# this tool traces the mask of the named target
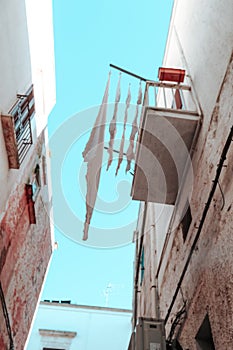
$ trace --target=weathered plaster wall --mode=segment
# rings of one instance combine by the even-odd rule
[[[25,0],[26,5],[27,19],[30,53],[32,72],[32,79],[34,87],[36,111],[39,116],[36,120],[36,125],[37,135],[40,135],[41,131],[46,127],[49,114],[54,106],[56,101],[55,71],[54,48],[53,19],[52,0],[42,0],[38,1],[30,0]]]
[[[25,192],[25,184],[31,179],[34,167],[40,161],[43,149],[44,138],[40,137],[39,141],[34,147],[29,162],[25,164],[24,175],[19,183],[9,196],[5,212],[2,216],[0,223],[0,276],[10,319],[13,337],[14,338],[15,350],[23,350],[42,285],[45,274],[52,251],[52,247],[49,214],[49,204],[46,200],[44,184],[42,179],[42,187],[36,199],[35,205],[36,219],[36,224],[30,224],[29,220],[28,207]],[[5,346],[0,349],[6,348],[9,341],[6,332],[5,322],[1,309],[0,314],[0,322],[1,326],[0,344],[4,342]]]
[[[31,123],[34,143],[47,124],[48,116],[55,104],[56,97],[54,59],[53,29],[52,20],[52,1],[45,0],[36,2],[32,0],[12,0],[4,1],[0,0],[0,5],[1,9],[0,16],[0,75],[1,79],[0,90],[0,118],[2,114],[7,114],[17,99],[17,94],[24,94],[33,83],[36,111]],[[6,149],[0,120],[0,213],[5,210],[5,205],[12,190],[15,189],[18,179],[22,174],[22,167],[18,170],[9,169]],[[43,21],[43,28],[40,27]]]
[[[233,8],[233,2],[230,0],[175,0],[174,5],[174,12],[170,29],[169,38],[164,59],[164,65],[169,66],[174,66],[182,64],[183,68],[187,69],[192,78],[198,98],[204,113],[205,117],[211,117],[222,81],[224,77],[226,68],[232,52],[233,42],[232,18]],[[180,46],[177,51],[177,45]]]
[[[233,301],[232,297],[233,289],[233,243],[232,232],[233,228],[232,211],[232,200],[233,186],[232,181],[233,169],[232,165],[233,155],[233,145],[232,143],[219,181],[223,193],[223,197],[218,186],[217,188],[204,225],[190,264],[181,287],[184,298],[187,302],[187,318],[181,331],[180,340],[184,349],[196,349],[195,337],[207,312],[209,316],[216,350],[232,350],[233,338]],[[164,272],[161,276],[159,288],[160,292],[160,305],[162,312],[162,317],[165,317],[193,241],[208,197],[224,145],[233,122],[233,73],[233,62],[232,57],[218,98],[210,122],[204,118],[201,132],[205,139],[204,144],[198,141],[193,159],[194,173],[194,190],[192,194],[191,209],[193,220],[186,240],[184,243],[181,230],[174,231],[171,248],[168,253],[169,257],[163,261]],[[178,297],[171,314],[172,319],[182,305],[181,292]]]
[[[233,122],[233,24],[232,20],[233,4],[231,0],[196,1],[176,0],[174,14],[172,21],[163,66],[185,68],[192,79],[192,88],[196,95],[203,113],[202,123],[193,155],[193,162],[194,180],[192,193],[188,193],[191,199],[190,203],[192,216],[192,222],[185,242],[181,229],[175,227],[170,231],[159,272],[158,281],[161,317],[165,318],[196,234],[203,211],[209,195],[223,148]],[[220,186],[217,187],[200,236],[169,318],[166,329],[168,336],[173,320],[186,299],[187,316],[181,328],[177,327],[180,342],[184,350],[196,350],[196,344],[195,337],[207,313],[209,317],[216,350],[231,350],[233,346],[233,242],[232,234],[233,228],[232,212],[233,208],[232,200],[233,186],[232,180],[233,170],[233,143],[232,143],[219,180]],[[141,312],[145,314],[153,306],[150,291],[146,288],[141,290],[141,294],[139,302]],[[150,268],[150,247],[147,241],[145,252],[148,270]],[[157,225],[157,235],[165,233],[165,224]],[[153,223],[153,215],[148,215],[147,225]],[[150,280],[146,272],[144,284],[149,284]],[[155,252],[159,263],[161,250]],[[144,302],[148,304],[143,307]]]
[[[6,149],[2,129],[2,125],[0,120],[0,272],[0,276],[8,310],[14,339],[15,350],[23,349],[29,329],[52,249],[49,217],[51,199],[49,178],[45,183],[42,175],[41,182],[42,186],[36,199],[35,207],[37,221],[36,225],[30,225],[25,192],[25,183],[29,183],[32,179],[36,164],[40,166],[41,174],[43,173],[42,160],[42,153],[45,157],[45,142],[42,131],[46,125],[48,115],[55,103],[55,84],[52,15],[51,1],[34,2],[30,0],[12,0],[4,1],[0,0],[0,75],[1,79],[0,92],[0,114],[7,114],[12,106],[16,101],[17,93],[24,94],[33,82],[36,91],[35,100],[37,111],[31,122],[33,137],[33,144],[19,169],[9,169]],[[8,349],[9,343],[2,308],[0,304],[0,349]],[[45,84],[50,81],[49,87],[43,86],[41,78]],[[43,18],[43,30],[40,23]],[[43,69],[43,77],[40,70]]]
[[[9,110],[15,101],[15,97],[17,93],[24,93],[31,84],[31,67],[29,46],[28,33],[26,14],[25,1],[23,0],[9,0],[7,3],[1,0],[0,3],[1,8],[0,17],[0,74],[1,78],[0,93],[0,112],[5,112]]]
[[[2,114],[7,114],[16,101],[17,99],[17,94],[24,94],[32,83],[30,54],[28,34],[25,1],[10,0],[6,2],[0,1],[1,10],[0,15],[0,75],[1,79],[0,90],[0,119]],[[0,125],[0,211],[0,218],[2,213],[5,209],[5,204],[10,193],[14,187],[21,170],[17,171],[9,169],[6,149],[2,129],[2,125]]]

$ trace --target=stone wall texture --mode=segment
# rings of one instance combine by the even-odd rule
[[[0,221],[0,272],[1,282],[9,317],[15,350],[23,350],[28,334],[46,271],[52,251],[49,213],[48,203],[45,202],[40,190],[36,198],[35,202],[36,224],[30,224],[27,200],[25,190],[25,183],[29,181],[32,173],[32,170],[36,163],[40,162],[42,149],[44,140],[40,138],[37,144],[34,148],[29,160],[22,164],[25,168],[25,172],[23,177],[12,191],[8,199],[6,209]],[[9,340],[2,308],[0,304],[0,323],[1,327],[0,336],[0,349],[8,349],[9,345]]]
[[[179,338],[184,349],[196,349],[195,337],[206,315],[209,316],[215,348],[221,350],[233,349],[233,234],[232,203],[233,185],[232,181],[233,169],[232,163],[233,157],[233,142],[228,152],[213,199],[210,206],[199,238],[183,281],[175,304],[170,317],[170,323],[182,305],[184,299],[187,303],[187,317],[182,326]],[[169,259],[165,263],[165,269],[160,286],[160,305],[162,312],[162,317],[166,316],[167,309],[170,304],[192,244],[198,229],[204,208],[213,184],[222,151],[230,130],[233,125],[233,63],[232,56],[211,119],[204,118],[193,159],[194,175],[194,185],[190,203],[192,215],[192,221],[185,243],[180,228],[175,233]]]

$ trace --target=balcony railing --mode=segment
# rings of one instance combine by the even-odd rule
[[[177,83],[160,82],[150,81],[146,81],[144,100],[144,105],[152,107],[169,109],[176,110],[182,110],[188,112],[197,112],[197,106],[191,92],[191,87],[188,85]]]
[[[17,96],[17,101],[10,110],[7,115],[2,115],[2,120],[3,130],[8,158],[10,168],[18,169],[23,161],[29,149],[33,142],[32,137],[31,123],[31,119],[35,112],[34,96],[33,89],[32,85],[27,92],[23,95],[19,94]]]

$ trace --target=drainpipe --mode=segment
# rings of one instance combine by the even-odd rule
[[[10,320],[8,311],[6,303],[5,296],[3,290],[1,280],[0,283],[0,300],[3,313],[3,315],[5,320],[5,324],[9,340],[9,350],[14,350],[14,344],[13,337]]]
[[[134,283],[134,304],[133,325],[133,329],[135,328],[136,324],[137,317],[138,311],[137,313],[138,307],[138,300],[137,296],[138,292],[138,282],[139,274],[140,262],[141,252],[142,254],[143,240],[145,227],[147,212],[148,204],[149,203],[145,202],[143,215],[143,219],[141,231],[137,237],[137,248],[138,246],[138,239],[139,241],[139,251],[137,255],[136,256],[136,269]]]
[[[151,285],[151,301],[152,311],[151,316],[156,319],[160,319],[159,301],[158,294],[158,285],[156,275],[157,262],[156,255],[156,249],[155,251],[156,243],[156,238],[155,240],[156,234],[156,222],[155,209],[153,204],[151,204],[152,216],[152,226],[153,228],[150,233],[150,249],[151,275],[152,284]]]

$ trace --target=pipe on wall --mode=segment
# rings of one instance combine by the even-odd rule
[[[138,235],[137,240],[139,240],[139,249],[138,253],[136,257],[136,269],[134,283],[134,304],[133,311],[134,309],[133,318],[133,329],[136,325],[137,313],[138,302],[137,298],[138,290],[138,280],[139,276],[140,260],[141,255],[142,251],[144,234],[146,219],[147,214],[148,204],[149,203],[145,202],[143,214],[143,219],[141,231],[141,234]]]
[[[151,271],[151,297],[152,303],[151,307],[152,311],[152,318],[159,319],[160,319],[159,305],[158,290],[158,285],[156,275],[157,264],[156,253],[156,220],[155,209],[153,204],[151,204],[150,209],[151,207],[152,214],[152,218],[153,228],[150,233],[150,251]]]

